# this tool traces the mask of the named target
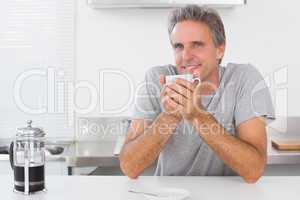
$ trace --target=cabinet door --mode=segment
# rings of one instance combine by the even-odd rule
[[[299,176],[300,174],[300,164],[275,164],[273,165],[267,165],[265,169],[264,176]]]

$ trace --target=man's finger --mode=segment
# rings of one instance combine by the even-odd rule
[[[193,95],[194,95],[193,98],[195,99],[199,99],[201,97],[200,93],[201,95],[201,90],[203,85],[200,83],[201,84],[197,84],[195,87]]]
[[[161,92],[160,91],[160,96],[163,97],[167,94],[166,93],[167,85],[164,85]]]
[[[171,113],[174,113],[178,111],[181,107],[182,106],[175,101],[169,96],[165,96],[163,99],[163,103],[166,107],[168,109],[165,109]],[[170,111],[171,110],[173,111]]]
[[[192,92],[194,91],[195,85],[191,82],[181,78],[177,78],[175,81],[175,83],[180,85],[189,90]]]
[[[165,84],[165,75],[160,74],[162,75],[159,76],[160,84],[163,85]]]
[[[168,89],[169,87],[171,91],[172,90],[181,95],[185,98],[189,99],[192,98],[192,94],[193,94],[192,92],[181,85],[177,84],[178,83],[175,83],[168,85]],[[170,90],[166,89],[167,92]]]
[[[184,106],[185,104],[186,106],[187,101],[185,97],[183,95],[179,94],[176,92],[172,90],[167,90],[167,96],[171,97],[171,98],[179,104]]]
[[[200,84],[202,83],[198,84],[199,85],[195,86],[195,89],[193,95],[193,104],[196,109],[197,112],[202,112],[201,108],[199,108],[199,104],[201,104],[201,93],[200,93],[202,85]]]

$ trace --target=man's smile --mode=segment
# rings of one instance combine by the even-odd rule
[[[184,70],[190,72],[188,73],[192,73],[196,70],[199,69],[202,65],[203,64],[198,64],[196,65],[183,65],[182,68]]]

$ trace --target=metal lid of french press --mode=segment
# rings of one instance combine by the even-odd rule
[[[40,128],[36,127],[32,127],[32,120],[28,120],[27,123],[27,127],[17,128],[17,136],[26,137],[43,137],[45,136],[45,132]]]

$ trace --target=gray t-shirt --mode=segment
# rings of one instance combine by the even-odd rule
[[[220,86],[213,95],[202,96],[202,103],[203,107],[214,116],[217,121],[232,135],[237,137],[235,129],[239,124],[256,116],[263,116],[267,119],[267,123],[275,119],[275,116],[269,90],[262,76],[255,67],[248,64],[236,64],[230,63],[225,67],[219,66],[220,82]],[[177,126],[173,134],[162,151],[159,156],[155,175],[167,176],[202,175],[236,175],[236,173],[227,166],[201,138],[192,125],[186,121],[182,121]],[[167,65],[168,66],[153,67],[146,72],[144,84],[140,86],[136,96],[133,117],[137,119],[146,119],[153,120],[164,110],[161,101],[160,94],[162,87],[159,82],[159,74],[170,75],[178,74],[175,66]]]

